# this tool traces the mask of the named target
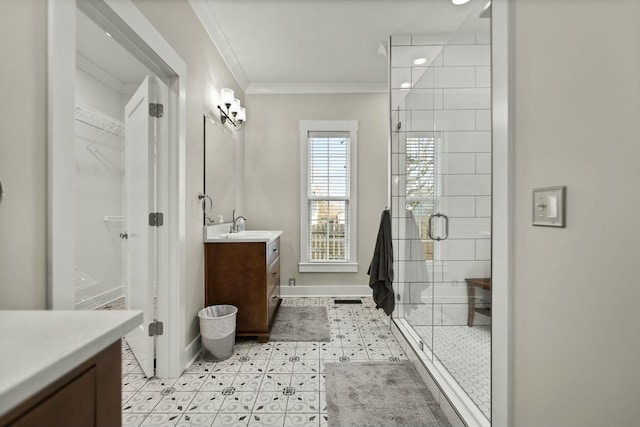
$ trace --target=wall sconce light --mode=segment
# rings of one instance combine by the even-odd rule
[[[240,101],[236,98],[234,98],[234,93],[232,89],[224,88],[221,91],[221,96],[222,102],[226,108],[224,109],[219,105],[216,107],[219,109],[221,121],[224,124],[228,122],[233,126],[235,130],[240,130],[243,124],[246,120],[246,109],[240,105]]]

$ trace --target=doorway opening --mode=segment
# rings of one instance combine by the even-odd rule
[[[183,299],[184,273],[183,227],[184,217],[184,117],[185,111],[184,90],[185,64],[136,7],[131,2],[106,0],[91,2],[50,2],[49,117],[49,186],[49,308],[54,309],[124,308],[144,311],[144,323],[126,338],[147,376],[168,377],[179,375],[184,367],[184,313],[179,308]],[[62,76],[76,75],[71,81]]]

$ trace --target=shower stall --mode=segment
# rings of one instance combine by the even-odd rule
[[[490,6],[478,3],[462,26],[453,34],[415,34],[392,36],[390,41],[391,191],[396,303],[394,322],[432,376],[456,408],[463,404],[466,416],[476,419],[472,424],[489,425],[491,416],[491,88]]]

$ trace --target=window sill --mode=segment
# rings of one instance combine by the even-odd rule
[[[302,273],[312,272],[335,273],[358,273],[358,263],[299,263],[299,272]]]

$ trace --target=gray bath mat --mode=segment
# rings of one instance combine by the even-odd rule
[[[423,427],[451,426],[449,422],[409,360],[402,362],[388,362],[338,363],[326,364],[326,393],[329,427],[363,426],[398,427],[402,426]]]
[[[270,333],[269,340],[274,341],[330,341],[330,330],[327,311],[326,307],[293,307],[281,306],[278,312]]]

